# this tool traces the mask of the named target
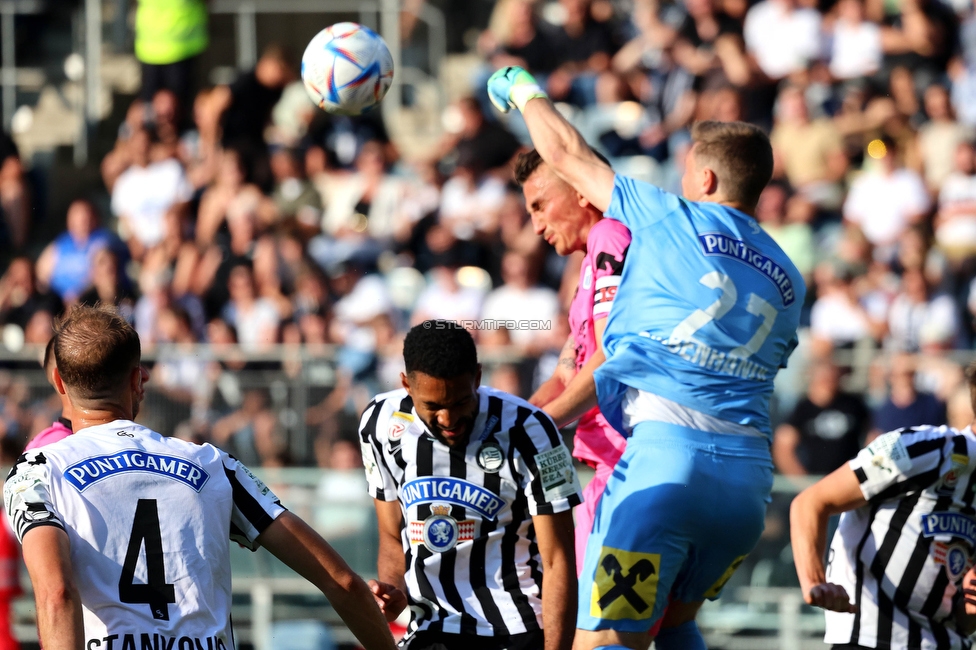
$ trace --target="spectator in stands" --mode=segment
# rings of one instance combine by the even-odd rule
[[[375,242],[387,242],[393,238],[398,219],[398,202],[401,197],[401,184],[389,174],[385,148],[381,142],[373,140],[363,144],[356,158],[354,173],[325,174],[318,178],[318,187],[326,206],[322,224],[323,233],[334,239],[341,250],[348,250],[347,256],[359,252],[374,259],[381,249]],[[327,252],[323,249],[311,253],[319,260],[342,255],[337,252]]]
[[[147,250],[161,243],[165,235],[166,215],[169,211],[183,212],[192,195],[192,190],[186,178],[182,165],[174,157],[155,162],[150,161],[150,151],[154,136],[149,130],[141,129],[133,134],[129,142],[132,165],[119,176],[112,189],[112,210],[118,219],[120,236],[126,241],[133,259],[142,260]]]
[[[56,315],[62,313],[63,305],[58,295],[49,289],[39,289],[34,274],[34,266],[29,258],[19,257],[12,260],[0,280],[0,324],[12,324],[24,329],[37,311],[44,311]]]
[[[462,286],[458,280],[457,267],[442,266],[432,269],[429,274],[432,281],[419,297],[411,318],[412,323],[417,324],[426,320],[452,320],[456,321],[475,320],[479,318],[485,296],[484,292],[477,288]]]
[[[271,168],[275,181],[275,187],[271,197],[275,210],[273,223],[293,222],[305,232],[318,233],[323,213],[322,199],[316,189],[305,176],[303,160],[299,158],[299,152],[292,149],[280,148],[271,155]]]
[[[888,71],[900,66],[912,71],[916,77],[916,88],[925,88],[945,70],[950,57],[954,53],[957,40],[957,22],[953,11],[943,3],[936,0],[901,0],[898,4],[899,10],[892,16],[888,26],[882,28],[882,46],[884,53],[884,66]],[[877,7],[885,6],[878,2]]]
[[[808,220],[800,217],[802,210],[794,209],[791,216],[788,206],[792,202],[803,201],[797,197],[791,197],[789,188],[784,183],[773,181],[763,190],[756,208],[756,218],[761,226],[776,242],[780,246],[804,277],[809,279],[814,268],[816,251],[813,230]]]
[[[446,158],[445,163],[454,164],[460,158],[478,161],[483,170],[492,170],[508,165],[520,147],[518,140],[506,129],[498,123],[486,120],[477,99],[470,97],[465,97],[456,102],[445,111],[445,121],[448,127],[448,133],[438,148],[438,158]],[[514,0],[520,4],[523,0]]]
[[[503,256],[501,271],[503,284],[489,293],[485,298],[481,312],[481,319],[498,320],[552,322],[560,313],[557,293],[550,288],[539,286],[532,261],[525,255],[515,252],[508,252]],[[519,328],[510,330],[510,342],[533,352],[543,338],[548,338],[549,329],[536,325],[537,329]]]
[[[146,125],[155,136],[155,142],[151,152],[151,159],[155,161],[164,160],[168,158],[178,158],[180,153],[182,112],[183,108],[177,96],[173,91],[164,88],[156,92],[148,106]]]
[[[487,173],[482,161],[478,158],[473,150],[465,148],[460,152],[454,172],[442,187],[439,219],[441,224],[450,230],[453,236],[458,240],[469,241],[492,234],[497,230],[498,216],[505,198],[505,184],[497,177]]]
[[[742,38],[742,24],[722,11],[718,10],[712,0],[689,0],[684,4],[688,14],[679,29],[673,52],[675,60],[683,69],[695,75],[705,84],[713,85],[732,84],[736,86],[745,86],[750,82],[751,73]]]
[[[608,6],[589,0],[559,0],[566,18],[554,33],[557,57],[561,64],[548,78],[547,85],[549,96],[556,100],[568,101],[578,106],[589,106],[597,102],[597,82],[600,75],[608,72],[611,58],[619,48],[616,35],[608,16],[594,16],[594,9]]]
[[[222,312],[222,319],[235,328],[241,346],[247,350],[258,350],[277,342],[281,316],[273,302],[256,294],[255,285],[252,268],[243,262],[231,267],[227,285],[230,298]]]
[[[209,42],[207,29],[208,13],[205,0],[186,0],[176,3],[165,0],[139,0],[135,20],[135,54],[141,65],[141,98],[147,102],[151,101],[158,90],[165,88],[173,92],[183,107],[189,106],[193,84],[193,74],[198,56],[207,48]]]
[[[942,251],[951,262],[958,266],[976,254],[976,151],[972,142],[962,142],[956,146],[953,158],[954,168],[941,185],[938,197],[938,211],[935,216],[934,225],[935,240]]]
[[[810,322],[810,332],[819,351],[826,352],[834,348],[850,348],[858,342],[873,339],[873,324],[869,315],[859,300],[854,283],[854,274],[849,266],[826,262],[819,265],[815,272],[815,282],[818,289],[818,296],[811,309]]]
[[[135,296],[124,273],[120,269],[116,255],[109,248],[102,248],[94,254],[91,278],[91,286],[78,297],[78,304],[93,306],[100,304],[115,305],[118,309],[121,316],[131,323],[134,321]]]
[[[556,49],[554,30],[546,23],[539,20],[536,9],[537,4],[531,0],[499,0],[495,5],[487,28],[480,36],[478,42],[479,53],[487,60],[493,70],[510,65],[520,66],[538,75],[545,75],[553,71],[560,63]]]
[[[188,180],[196,193],[210,184],[216,175],[220,156],[220,137],[218,120],[211,115],[215,110],[211,96],[213,89],[206,89],[198,93],[192,105],[193,126],[181,136],[178,155],[186,170]]]
[[[875,410],[872,417],[873,427],[865,442],[869,442],[882,433],[905,427],[927,424],[938,426],[946,423],[946,408],[944,403],[930,393],[920,392],[916,387],[916,360],[912,355],[901,353],[891,357],[888,376],[889,394],[883,404]]]
[[[777,81],[797,72],[805,70],[810,62],[817,60],[822,54],[821,31],[821,15],[814,9],[808,8],[794,0],[763,0],[749,9],[745,19],[744,36],[746,50],[752,54],[760,71],[770,80]]]
[[[377,386],[374,375],[378,362],[378,355],[385,342],[385,322],[394,308],[386,284],[379,274],[364,274],[362,269],[354,264],[345,264],[333,270],[332,285],[338,297],[334,305],[329,331],[330,340],[340,347],[336,360],[340,374],[346,379],[362,383],[369,389]]]
[[[811,120],[806,98],[801,88],[794,86],[785,86],[779,95],[774,128],[770,136],[775,162],[774,177],[785,176],[791,185],[809,201],[822,207],[834,209],[839,208],[842,201],[842,182],[847,172],[849,162],[844,150],[841,134],[828,117]]]
[[[928,338],[929,342],[942,342],[953,343],[959,334],[959,323],[956,303],[951,296],[941,293],[936,293],[928,284],[923,269],[911,268],[904,271],[901,282],[901,290],[892,302],[888,317],[889,338],[886,344],[892,349],[907,352],[916,352],[920,350],[923,337]]]
[[[266,47],[253,70],[242,74],[229,86],[218,86],[211,95],[212,109],[207,113],[220,123],[222,131],[222,143],[225,148],[233,148],[239,151],[248,174],[259,186],[265,186],[271,182],[267,146],[264,140],[264,130],[270,121],[273,108],[281,98],[284,89],[296,76],[295,68],[290,55],[283,47],[273,44]]]
[[[880,68],[883,56],[881,30],[877,24],[866,19],[865,14],[864,0],[840,0],[837,5],[837,18],[832,27],[829,69],[832,76],[837,80],[846,81],[873,76]]]
[[[929,85],[924,94],[924,110],[929,120],[918,128],[918,145],[926,183],[933,195],[938,193],[943,183],[954,170],[954,159],[959,145],[972,140],[974,133],[973,129],[956,121],[951,105],[948,89],[940,83]]]
[[[223,151],[214,183],[206,190],[201,198],[197,219],[196,238],[198,245],[204,246],[212,244],[225,223],[233,217],[248,215],[252,221],[270,223],[273,219],[273,205],[262,193],[257,185],[246,182],[246,173],[240,153],[232,148]]]
[[[212,430],[212,443],[231,453],[239,460],[252,466],[261,466],[272,463],[279,457],[282,450],[282,443],[276,415],[269,407],[267,391],[260,389],[252,389],[245,391],[239,408],[221,418],[214,423]]]
[[[178,305],[171,305],[161,309],[158,317],[159,339],[163,345],[152,371],[153,390],[150,404],[157,407],[157,417],[165,420],[161,431],[168,432],[173,431],[178,423],[192,415],[206,412],[212,388],[207,370],[211,362],[207,353],[193,347],[198,343],[189,313]]]
[[[881,258],[890,260],[894,253],[894,244],[906,229],[921,222],[930,207],[930,199],[923,180],[916,172],[899,164],[897,148],[893,139],[886,137],[871,143],[868,155],[876,158],[877,168],[864,171],[853,183],[843,207],[843,213],[846,220],[859,225],[870,242],[878,248],[877,253]]]
[[[292,317],[293,307],[290,296],[292,288],[291,270],[281,254],[283,249],[279,247],[279,242],[285,239],[269,234],[261,237],[255,244],[253,256],[253,274],[257,295],[261,298],[273,304],[282,322]]]
[[[128,248],[109,230],[98,226],[98,216],[93,204],[83,199],[76,199],[68,207],[66,218],[67,230],[45,247],[37,261],[36,270],[38,283],[43,287],[49,287],[63,300],[68,303],[74,302],[77,298],[90,284],[90,275],[95,253],[104,248],[113,249],[122,260],[127,260]]]
[[[860,396],[843,392],[840,388],[840,369],[829,360],[822,360],[814,363],[810,369],[810,380],[806,396],[799,402],[785,422],[776,428],[773,445],[773,458],[779,472],[786,475],[827,475],[858,453],[870,428],[870,413],[864,401]]]
[[[0,130],[0,207],[10,246],[15,251],[20,251],[27,244],[31,223],[31,204],[29,188],[26,181],[24,168],[15,141],[5,132]]]

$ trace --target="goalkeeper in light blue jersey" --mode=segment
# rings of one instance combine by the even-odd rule
[[[488,82],[489,97],[500,110],[520,109],[535,147],[554,176],[543,200],[586,202],[630,228],[632,242],[602,340],[606,358],[587,391],[579,391],[579,407],[560,414],[561,424],[598,404],[613,427],[629,435],[626,448],[606,487],[590,534],[580,585],[576,650],[646,647],[650,628],[664,617],[655,645],[660,650],[698,650],[706,647],[694,619],[704,599],[714,599],[760,537],[772,483],[768,405],[775,376],[794,348],[805,287],[799,271],[753,218],[756,203],[772,172],[773,158],[768,138],[756,127],[743,123],[702,122],[694,126],[680,197],[643,182],[616,174],[594,155],[579,133],[558,113],[531,76],[519,67],[498,70]]]

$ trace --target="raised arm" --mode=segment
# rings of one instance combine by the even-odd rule
[[[545,650],[569,650],[573,644],[577,606],[577,586],[573,519],[571,510],[551,515],[535,515],[533,521],[543,565],[542,569],[543,581],[541,597],[545,645]]]
[[[847,463],[800,493],[792,502],[790,511],[791,541],[795,564],[805,602],[829,610],[841,612],[856,612],[855,608],[843,586],[827,583],[823,559],[826,547],[826,533],[829,516],[858,508],[866,504],[854,472]]]
[[[81,598],[74,581],[70,558],[69,539],[64,530],[57,526],[41,525],[30,529],[23,536],[23,556],[34,591],[40,644],[46,650],[82,650],[85,639]]]
[[[375,602],[369,587],[345,562],[324,539],[296,515],[286,511],[281,514],[258,536],[256,541],[294,570],[321,590],[346,624],[366,650],[392,650],[396,647],[387,623]]]
[[[494,105],[505,113],[513,107],[521,111],[534,145],[542,158],[557,175],[573,187],[596,208],[605,212],[610,206],[614,184],[614,173],[611,168],[597,157],[578,131],[558,112],[532,76],[520,67],[512,66],[497,71],[488,81],[488,93]]]

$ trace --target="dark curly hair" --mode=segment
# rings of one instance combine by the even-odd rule
[[[405,337],[403,351],[406,372],[409,374],[418,371],[438,379],[452,379],[466,375],[475,375],[478,370],[477,352],[473,339],[468,331],[454,321],[440,320],[427,320],[411,329]]]

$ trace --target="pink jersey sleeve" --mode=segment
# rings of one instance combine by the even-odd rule
[[[592,227],[587,240],[588,255],[592,260],[594,275],[594,286],[592,314],[594,320],[605,318],[609,313],[619,284],[625,258],[631,239],[630,231],[621,223],[613,219],[603,219]]]
[[[26,446],[25,451],[33,449],[57,442],[67,437],[72,434],[71,430],[59,422],[55,422],[52,426],[42,431],[32,438]]]

